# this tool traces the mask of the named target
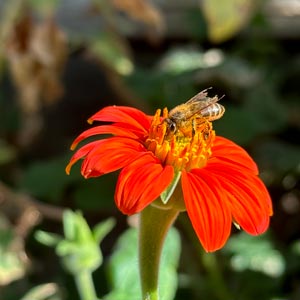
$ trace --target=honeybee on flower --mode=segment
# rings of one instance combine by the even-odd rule
[[[197,126],[207,121],[210,122],[218,119],[222,117],[225,111],[225,107],[218,103],[217,102],[223,97],[219,98],[218,96],[210,97],[206,94],[208,89],[205,89],[197,94],[186,102],[177,106],[170,111],[168,117],[162,121],[166,123],[168,128],[166,134],[166,138],[170,138],[175,134],[179,132],[186,136],[192,136],[196,133]]]

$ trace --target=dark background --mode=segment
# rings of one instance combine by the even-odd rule
[[[0,254],[0,300],[21,299],[23,295],[38,284],[54,282],[58,291],[55,299],[78,299],[72,278],[64,272],[53,250],[38,243],[33,236],[37,229],[61,233],[63,208],[80,209],[91,225],[114,215],[118,224],[102,246],[104,258],[108,260],[117,237],[128,227],[126,218],[114,207],[113,196],[117,173],[86,181],[80,175],[78,163],[68,177],[63,171],[72,153],[68,150],[73,139],[83,130],[90,127],[85,120],[102,107],[112,104],[134,106],[152,115],[157,108],[172,107],[187,100],[201,90],[213,86],[212,94],[225,95],[221,103],[227,108],[224,117],[214,123],[216,133],[232,140],[247,149],[259,166],[260,174],[272,197],[274,208],[270,229],[262,238],[250,238],[234,230],[228,246],[214,254],[219,287],[212,286],[211,271],[202,255],[198,255],[199,247],[183,214],[176,223],[183,241],[179,270],[179,283],[176,299],[228,299],[228,293],[232,299],[300,299],[300,100],[299,84],[300,74],[300,1],[284,0],[257,1],[255,6],[251,0],[228,0],[219,5],[217,1],[69,1],[0,1],[0,27],[1,31],[0,64]],[[98,289],[99,294],[106,294],[109,289],[105,276],[105,270],[95,272],[95,281],[104,283]],[[227,292],[216,292],[226,285]]]

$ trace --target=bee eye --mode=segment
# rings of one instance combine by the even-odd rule
[[[170,131],[174,133],[176,130],[176,123],[172,122],[171,122],[169,126]]]

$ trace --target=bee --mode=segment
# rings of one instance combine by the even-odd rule
[[[194,96],[185,103],[177,106],[170,111],[168,117],[163,120],[167,125],[167,129],[166,136],[169,137],[179,131],[186,136],[190,135],[194,135],[197,125],[198,125],[206,121],[213,121],[218,119],[222,117],[225,111],[225,109],[221,104],[217,103],[223,97],[219,98],[218,96],[210,97],[207,96],[207,88]]]

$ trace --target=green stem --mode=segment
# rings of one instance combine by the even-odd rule
[[[222,276],[222,273],[219,266],[216,255],[215,253],[209,253],[209,254],[202,251],[201,255],[203,264],[207,271],[214,289],[215,294],[217,298],[224,300],[228,300],[232,299],[232,295],[230,293]]]
[[[92,273],[88,270],[82,270],[75,275],[75,280],[78,292],[79,292],[80,298],[82,300],[96,300],[98,299],[96,293],[92,277]]]
[[[185,229],[185,233],[189,238],[192,242],[196,251],[198,261],[197,264],[199,265],[203,265],[209,279],[210,285],[212,287],[212,291],[217,299],[222,300],[227,300],[234,299],[230,291],[227,286],[224,278],[223,273],[217,260],[216,253],[206,253],[200,243],[198,239],[195,235],[194,231],[191,225],[190,221],[186,215],[185,217],[180,219],[181,220],[181,224]]]
[[[178,210],[169,209],[167,210],[160,209],[150,205],[141,212],[140,220],[139,239],[139,261],[141,285],[142,289],[143,300],[159,300],[158,289],[158,279],[160,259],[165,238],[168,231],[178,215]]]

